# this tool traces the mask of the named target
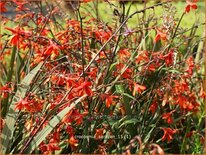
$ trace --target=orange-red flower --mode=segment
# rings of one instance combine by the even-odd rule
[[[106,31],[103,29],[99,28],[99,29],[95,31],[95,34],[96,38],[102,42],[106,42],[111,36],[111,32],[107,31]]]
[[[173,63],[173,51],[175,50],[172,49],[169,51],[170,52],[163,56],[163,57],[167,66],[170,65],[174,64]]]
[[[68,125],[66,127],[66,131],[69,135],[70,136],[74,135],[74,130],[72,126]]]
[[[43,102],[45,101],[37,99],[36,98],[30,99],[28,95],[27,97],[23,99],[23,98],[20,97],[19,103],[18,101],[16,104],[15,111],[16,109],[21,110],[25,110],[25,111],[33,113],[34,112],[41,111],[43,107]]]
[[[187,133],[186,136],[188,138],[192,136],[195,132],[196,131],[191,131]]]
[[[187,70],[185,71],[189,73],[189,75],[192,75],[193,71],[193,70],[195,67],[195,65],[194,60],[192,56],[191,56],[186,60],[187,66]]]
[[[147,51],[141,51],[140,55],[139,53],[138,56],[137,56],[135,61],[138,65],[141,61],[148,62],[149,60],[149,55]]]
[[[17,47],[18,44],[23,38],[20,37],[22,36],[26,37],[24,39],[32,35],[33,34],[29,31],[22,30],[19,26],[14,27],[16,28],[10,28],[8,27],[4,28],[12,32],[13,35],[12,35],[10,39],[10,43],[13,45],[16,45]]]
[[[96,129],[95,136],[94,134],[95,139],[102,139],[103,138],[103,134],[104,130],[103,128],[101,129]]]
[[[21,110],[25,108],[25,109],[29,110],[30,108],[29,104],[30,102],[29,103],[28,98],[27,96],[24,100],[22,97],[16,105],[15,109]]]
[[[157,33],[156,36],[154,40],[155,43],[159,41],[160,40],[166,40],[167,38],[167,34],[159,29],[158,28],[156,29]]]
[[[131,54],[128,50],[129,49],[123,49],[119,51],[119,57],[121,61],[125,61],[129,58]]]
[[[132,74],[133,72],[132,68],[126,68],[126,70],[122,73],[122,77],[126,79],[131,79]],[[124,69],[125,65],[122,63],[120,63],[116,65],[116,69],[115,76],[119,75],[123,67]]]
[[[15,29],[10,28],[6,28],[8,27],[4,28],[12,32],[13,34],[10,38],[10,42],[12,45],[16,45],[16,47],[19,41],[20,36],[19,32],[20,28],[18,27],[13,28]]]
[[[162,141],[165,141],[167,138],[168,143],[169,142],[173,139],[173,135],[178,131],[176,129],[166,128],[162,128],[162,129],[164,132],[164,134],[162,138]]]
[[[135,95],[137,91],[140,95],[146,88],[146,86],[138,84],[134,82],[133,96],[135,96]]]
[[[196,3],[199,1],[197,0],[186,0],[187,6],[185,8],[185,12],[188,13],[189,13],[191,9],[192,9],[196,10],[198,7]]]
[[[78,144],[78,140],[74,138],[76,137],[73,136],[72,135],[68,141],[68,143],[69,143],[72,150],[75,150],[77,148]]]
[[[87,92],[85,93],[89,96],[91,96],[95,93],[91,90],[90,86],[92,86],[92,83],[88,81],[85,81],[79,85],[75,90],[77,91],[80,96],[84,93],[82,92]]]
[[[112,105],[114,105],[113,99],[117,98],[116,99],[119,97],[117,96],[106,94],[102,94],[101,97],[103,101],[105,99],[107,109],[108,108]]]
[[[56,142],[50,142],[47,144],[46,144],[42,142],[40,145],[40,148],[43,153],[44,151],[44,154],[52,154],[50,153],[56,150],[60,150],[59,144]]]
[[[23,11],[30,10],[28,8],[24,8],[24,5],[28,3],[27,1],[23,0],[13,0],[13,1],[17,6],[16,11]]]
[[[56,57],[57,56],[59,55],[59,51],[58,53],[59,48],[54,42],[50,40],[50,44],[49,47],[47,47],[44,53],[44,55],[49,56],[51,56],[51,60],[54,60]]]
[[[157,109],[158,105],[157,102],[154,102],[150,105],[149,110],[150,111],[154,114]]]
[[[66,124],[72,124],[70,123],[74,122],[78,125],[82,124],[84,118],[88,113],[89,112],[85,111],[82,113],[81,113],[76,109],[75,109],[71,111],[63,118],[62,122],[64,122]],[[73,133],[73,129],[69,127],[68,126],[68,131],[70,134]]]
[[[6,6],[5,8],[6,2],[0,2],[0,13],[5,12],[7,11]]]
[[[6,85],[0,88],[0,96],[2,93],[3,97],[3,98],[7,98],[9,93],[11,93],[12,89],[10,88],[8,82]]]
[[[172,114],[174,111],[172,111],[168,113],[164,113],[162,116],[162,119],[166,120],[168,124],[172,124],[173,123]]]

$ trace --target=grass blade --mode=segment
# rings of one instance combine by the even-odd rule
[[[39,71],[42,66],[43,63],[41,63],[33,69],[23,80],[21,83],[21,86],[18,88],[16,93],[13,99],[9,108],[9,110],[6,116],[6,119],[4,127],[2,133],[1,137],[2,139],[1,146],[2,144],[1,153],[2,154],[8,153],[9,148],[11,143],[10,143],[12,139],[14,130],[15,129],[14,126],[16,121],[16,117],[18,113],[18,110],[13,110],[15,109],[15,105],[19,100],[20,98],[24,98],[29,88],[29,86],[33,79]]]
[[[15,46],[13,46],[12,51],[10,63],[9,70],[7,77],[7,83],[11,82],[13,73],[14,66],[16,53],[17,51],[17,47]],[[5,117],[6,113],[8,109],[9,96],[8,98],[7,96],[7,98],[3,100],[2,107],[2,112],[1,116],[4,117]]]
[[[84,95],[82,96],[72,103],[69,107],[67,107],[60,112],[52,118],[46,126],[47,127],[45,127],[36,135],[28,146],[28,147],[24,153],[28,154],[32,152],[35,148],[39,146],[39,145],[58,124],[68,112],[72,109],[82,100],[88,96],[86,95]]]

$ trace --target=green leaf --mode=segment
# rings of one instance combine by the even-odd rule
[[[7,78],[7,82],[11,82],[13,71],[15,59],[16,51],[17,51],[17,47],[15,45],[12,50],[11,58],[10,62],[9,71]]]
[[[36,75],[40,69],[42,67],[43,63],[41,63],[33,69],[23,80],[20,87],[18,87],[17,92],[16,92],[14,97],[13,98],[7,114],[6,117],[5,125],[4,126],[1,137],[2,139],[2,148],[1,153],[3,154],[8,153],[9,148],[10,150],[11,141],[13,137],[13,133],[15,128],[14,127],[16,120],[18,112],[18,110],[15,110],[15,104],[21,99],[19,98],[24,98],[29,88],[29,86],[33,79]]]
[[[114,70],[117,63],[112,63],[109,69],[109,71],[110,71]]]
[[[161,70],[164,70],[172,73],[176,73],[180,74],[181,73],[178,69],[174,69],[173,67],[173,69],[169,68],[164,68]]]
[[[17,47],[15,46],[13,46],[12,51],[11,58],[10,62],[9,69],[7,76],[7,83],[11,82],[14,68],[15,58],[17,50]],[[2,105],[2,111],[1,116],[4,117],[6,116],[6,111],[7,113],[8,107],[9,97],[7,97],[7,98],[3,100]]]
[[[16,67],[17,65],[16,69],[16,73],[17,71],[16,76],[17,83],[20,83],[19,80],[20,82],[20,79],[22,67],[24,67],[24,61],[19,53],[17,54]]]
[[[132,119],[125,120],[119,127],[119,129],[123,126],[131,124],[137,124],[135,123],[139,122],[139,120],[135,118],[130,118]]]
[[[123,85],[115,85],[116,92],[120,94],[124,93],[124,89]]]
[[[126,115],[131,115],[132,113],[131,104],[130,103],[132,97],[133,100],[137,100],[136,99],[128,94],[130,92],[126,92],[122,94],[123,96],[123,98],[122,103],[125,109],[126,113]]]
[[[127,93],[123,93],[122,95],[126,96],[134,100],[135,102],[136,100],[136,98]]]
[[[78,99],[68,107],[65,108],[51,119],[47,125],[36,135],[28,146],[28,147],[25,151],[24,153],[28,154],[32,153],[33,150],[40,145],[40,144],[48,135],[58,124],[70,110],[71,110],[82,100],[88,96],[86,95],[84,95]]]

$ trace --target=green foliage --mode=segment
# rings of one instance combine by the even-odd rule
[[[25,97],[30,87],[30,85],[32,81],[35,77],[38,72],[39,74],[40,68],[41,68],[43,63],[41,63],[33,69],[22,81],[20,86],[18,87],[16,92],[12,100],[10,106],[9,104],[9,109],[6,115],[6,119],[4,127],[1,135],[2,141],[2,152],[3,154],[8,153],[11,146],[11,142],[13,138],[13,136],[15,129],[15,124],[17,120],[18,116],[18,110],[15,110],[15,104]]]

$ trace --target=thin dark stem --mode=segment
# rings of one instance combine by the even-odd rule
[[[153,5],[149,7],[147,7],[141,10],[136,11],[127,17],[122,23],[119,27],[112,35],[104,44],[99,50],[93,58],[85,68],[84,72],[86,72],[91,65],[93,63],[100,53],[112,39],[113,37],[117,35],[117,34],[126,23],[127,21],[135,15],[139,13],[141,13],[148,9],[152,9],[157,6],[160,6],[171,1],[172,0],[168,0],[170,1],[163,2]],[[80,76],[81,76],[84,74],[82,73]]]
[[[111,60],[110,60],[108,65],[107,68],[106,73],[104,77],[105,80],[108,75],[109,71],[109,70],[113,62],[117,52],[117,49],[119,45],[121,39],[121,35],[118,35],[117,41],[115,47],[113,51]],[[126,4],[122,3],[123,12],[121,16],[120,17],[120,24],[124,21],[125,11],[125,5]],[[121,27],[119,34],[121,34],[123,29],[123,27]]]
[[[177,26],[173,35],[172,40],[172,42],[175,37],[178,29],[183,18],[185,14],[185,12],[183,12]]]
[[[82,58],[82,63],[83,77],[85,81],[85,76],[84,65],[85,61],[84,56],[85,58],[84,45],[84,41],[83,26],[83,20],[81,16],[80,10],[78,8],[78,12],[80,21],[81,35],[81,44]]]
[[[121,29],[125,24],[128,20],[129,19],[133,16],[138,13],[144,12],[147,9],[151,9],[155,7],[155,6],[159,6],[169,2],[161,2],[163,3],[159,3],[149,7],[145,8],[142,10],[136,11],[126,18],[115,32],[106,42],[100,49],[97,53],[89,63],[86,68],[83,69],[83,71],[78,80],[81,78],[91,65],[95,60],[100,53],[111,40]],[[75,87],[71,87],[66,93],[57,106],[53,109],[46,115],[44,119],[39,126],[34,132],[34,134],[29,137],[22,149],[21,149],[19,154],[23,154],[24,152],[27,148],[36,134],[37,134],[43,125],[49,117],[57,111],[59,107],[63,105],[65,103],[63,102],[65,99],[74,88]]]
[[[30,143],[34,137],[38,132],[49,117],[57,111],[59,107],[63,105],[65,103],[63,102],[70,92],[72,91],[73,87],[69,89],[58,104],[58,105],[47,114],[39,126],[34,132],[34,134],[30,137],[29,138],[26,142],[22,149],[21,150],[19,154],[23,154],[24,152],[27,148]]]

